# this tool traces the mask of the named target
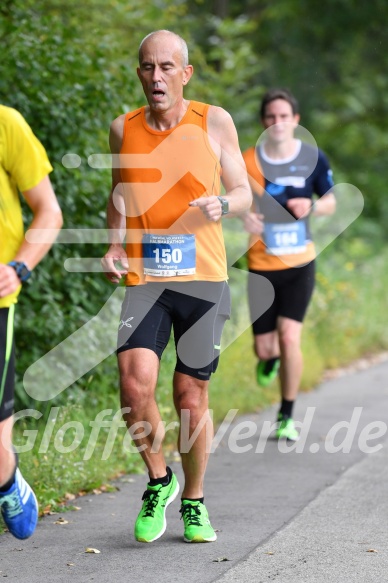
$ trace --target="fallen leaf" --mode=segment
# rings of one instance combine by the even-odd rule
[[[70,493],[66,493],[64,497],[65,497],[66,500],[73,500],[77,497],[75,495]]]
[[[67,566],[75,566],[75,564],[73,563],[67,563]]]
[[[48,515],[57,514],[57,512],[51,510],[52,506],[51,504],[49,505],[48,505],[42,510],[42,514],[44,515]]]
[[[54,522],[54,524],[68,524],[69,522],[70,521],[63,519],[65,518],[59,517],[57,521]]]
[[[85,553],[89,553],[100,554],[98,553],[102,552],[97,549],[88,547],[85,549]]]
[[[365,552],[375,553],[379,552],[378,551],[374,549],[369,549]]]
[[[275,553],[273,551],[269,551],[264,554],[270,555],[274,555]]]
[[[219,557],[215,559],[211,562],[221,562],[228,561],[230,560],[226,557]]]
[[[107,484],[103,486],[100,488],[104,491],[109,492],[115,492],[119,490],[117,487],[117,486],[111,484]]]

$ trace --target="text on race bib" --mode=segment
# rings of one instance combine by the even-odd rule
[[[162,235],[144,234],[142,242],[143,250],[144,274],[159,277],[170,277],[195,274],[196,268],[196,252],[195,235],[190,234],[180,235]]]
[[[306,227],[304,221],[297,221],[293,223],[277,224],[279,223],[265,223],[264,228],[264,241],[266,245],[266,253],[274,255],[284,255],[300,253],[304,252],[306,249]]]

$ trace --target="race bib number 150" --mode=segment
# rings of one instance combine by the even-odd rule
[[[143,249],[144,274],[149,275],[163,277],[169,277],[195,274],[196,268],[196,254],[195,235],[160,235],[144,234],[142,243]]]

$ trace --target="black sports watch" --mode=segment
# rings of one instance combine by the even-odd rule
[[[31,271],[24,262],[14,261],[12,261],[7,264],[12,267],[13,267],[17,275],[21,282],[24,282],[28,280],[31,275]]]
[[[217,196],[217,197],[221,204],[222,215],[225,215],[229,213],[229,204],[228,200],[220,196]]]

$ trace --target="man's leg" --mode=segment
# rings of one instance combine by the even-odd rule
[[[217,537],[210,523],[208,513],[204,503],[204,477],[213,438],[213,426],[208,407],[208,387],[211,374],[217,369],[220,352],[222,330],[226,321],[230,316],[230,291],[226,282],[193,282],[190,287],[184,286],[185,293],[176,293],[175,302],[174,334],[177,350],[177,362],[174,377],[174,402],[181,424],[179,448],[185,480],[182,498],[181,512],[184,525],[184,541],[200,543],[215,541]]]
[[[15,365],[14,334],[14,305],[9,308],[1,308],[0,311],[0,487],[7,483],[14,475],[16,465],[15,456],[12,449],[12,431],[13,423],[12,416],[14,401]]]
[[[210,523],[208,513],[204,503],[204,478],[213,437],[213,425],[208,408],[208,389],[209,381],[204,381],[179,372],[175,372],[174,379],[174,403],[181,422],[180,436],[178,445],[182,461],[182,466],[185,478],[185,483],[182,495],[181,513],[184,524],[184,541],[190,543],[197,543],[212,542],[216,540],[217,536]]]
[[[118,361],[120,377],[121,408],[130,408],[129,412],[123,415],[132,438],[147,467],[151,479],[166,476],[166,464],[161,446],[156,451],[152,450],[158,429],[159,435],[162,427],[160,413],[155,398],[155,391],[159,368],[159,358],[152,350],[144,348],[135,348],[118,353]],[[144,434],[144,437],[136,438],[136,434]]]
[[[147,467],[150,479],[146,490],[143,495],[143,504],[135,524],[135,538],[140,542],[151,542],[162,536],[166,528],[166,507],[178,496],[179,486],[176,477],[166,465],[162,448],[162,442],[164,435],[162,422],[159,410],[155,400],[155,391],[159,367],[159,359],[154,351],[144,348],[134,348],[118,353],[118,359],[120,375],[121,401],[122,408],[128,408],[128,412],[123,415],[132,438]]]
[[[15,455],[12,449],[12,433],[13,421],[12,417],[10,417],[0,422],[0,488],[4,486],[13,476],[15,472],[16,464]]]
[[[280,364],[280,351],[278,334],[276,330],[270,332],[257,334],[254,335],[254,349],[259,361],[256,370],[257,383],[261,386],[265,387],[270,385],[277,376]]]
[[[204,381],[175,371],[174,380],[174,403],[181,422],[181,431],[178,445],[182,461],[182,466],[185,478],[185,483],[181,498],[193,499],[203,498],[203,482],[213,437],[213,425],[208,409],[208,389],[209,381]],[[195,440],[191,441],[194,436]]]
[[[32,535],[35,530],[38,519],[38,504],[34,493],[17,468],[17,460],[12,447],[12,434],[13,420],[11,415],[14,401],[14,352],[13,325],[14,306],[0,309],[0,439],[0,503],[1,513],[9,531],[18,539],[25,539]]]
[[[280,349],[279,342],[278,333],[275,329],[274,331],[262,334],[256,334],[254,337],[254,347],[256,355],[260,360],[269,360],[278,357],[280,353]]]
[[[298,393],[302,374],[303,364],[303,357],[301,349],[301,336],[303,323],[287,318],[279,317],[278,322],[278,328],[280,352],[281,356],[280,376],[282,397],[290,401],[295,401]]]
[[[280,352],[276,327],[278,312],[278,307],[276,299],[277,279],[277,272],[267,272],[251,270],[249,274],[248,283],[248,296],[250,315],[254,340],[254,350],[258,360],[256,367],[256,380],[258,385],[262,387],[267,387],[273,382],[278,373],[280,363],[279,358]]]
[[[278,322],[278,329],[281,360],[280,370],[281,404],[278,417],[279,425],[277,433],[277,437],[296,441],[299,437],[298,433],[294,426],[292,418],[293,408],[299,390],[303,366],[303,357],[301,349],[301,336],[303,323],[287,318],[279,317]]]

